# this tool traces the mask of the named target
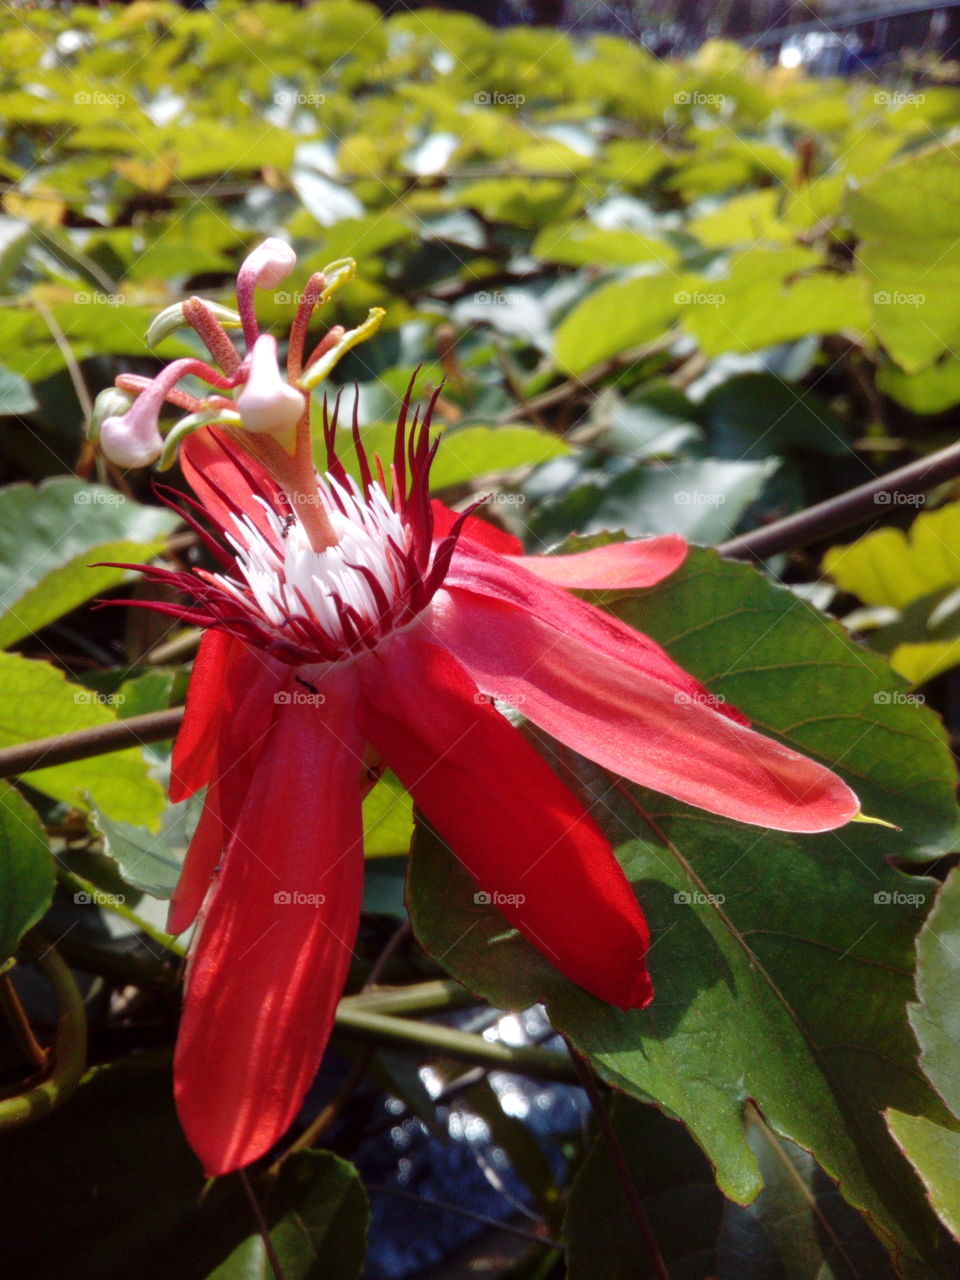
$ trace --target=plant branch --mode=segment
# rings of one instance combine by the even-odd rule
[[[238,1173],[258,1228],[275,1280],[284,1280],[284,1271],[275,1250],[268,1225],[245,1168],[240,1168]]]
[[[33,771],[127,748],[165,740],[175,735],[182,721],[184,708],[175,708],[170,710],[148,713],[74,732],[31,741],[0,749],[0,777],[20,776]]]
[[[564,1036],[580,1082],[586,1093],[603,1140],[628,1203],[628,1207],[646,1247],[649,1257],[658,1280],[671,1280],[665,1261],[651,1229],[640,1197],[605,1106],[591,1066],[568,1039]]]
[[[538,1079],[551,1080],[569,1083],[577,1080],[566,1055],[550,1050],[527,1046],[516,1047],[485,1040],[480,1036],[443,1026],[345,1007],[342,1001],[336,1017],[336,1032],[361,1040],[390,1044],[410,1050],[439,1053],[448,1058],[473,1063],[483,1063],[494,1069]]]
[[[79,1083],[86,1066],[87,1032],[83,998],[71,971],[50,943],[34,929],[23,939],[23,947],[46,976],[54,991],[59,1012],[59,1017],[53,1053],[53,1068],[48,1078],[26,1092],[0,1101],[0,1131],[18,1126],[40,1118],[64,1102],[73,1092]]]
[[[927,457],[887,473],[879,478],[800,512],[719,544],[716,549],[725,558],[762,560],[785,551],[789,551],[884,514],[891,509],[893,495],[922,494],[945,482],[960,477],[960,444],[954,444]],[[876,500],[881,493],[887,499]]]

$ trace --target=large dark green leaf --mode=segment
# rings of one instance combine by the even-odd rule
[[[201,1198],[205,1180],[199,1162],[187,1145],[175,1116],[170,1068],[154,1054],[91,1070],[67,1106],[36,1123],[12,1132],[2,1140],[2,1157],[7,1167],[17,1169],[16,1193],[4,1196],[0,1208],[5,1264],[10,1274],[43,1280],[105,1280],[171,1280],[273,1280],[243,1189],[235,1176],[220,1180]],[[356,1280],[362,1268],[368,1215],[365,1195],[354,1168],[326,1151],[293,1156],[274,1185],[253,1178],[287,1280]]]
[[[653,589],[617,599],[614,611],[653,636],[712,690],[749,714],[757,728],[836,766],[857,790],[867,812],[903,826],[903,833],[861,824],[822,836],[794,837],[722,821],[634,787],[614,788],[586,767],[579,774],[602,802],[597,808],[655,933],[649,962],[659,995],[646,1013],[619,1013],[572,986],[520,937],[505,935],[498,912],[474,903],[472,881],[440,843],[421,831],[412,860],[409,903],[420,938],[456,977],[503,1008],[545,998],[552,1017],[610,1082],[638,1096],[654,1098],[685,1121],[714,1164],[721,1187],[733,1198],[748,1202],[761,1189],[760,1167],[744,1136],[743,1108],[752,1097],[773,1130],[809,1150],[900,1259],[902,1275],[930,1280],[933,1228],[919,1185],[888,1139],[879,1112],[891,1104],[943,1121],[948,1113],[916,1071],[915,1050],[904,1012],[911,989],[913,939],[933,890],[930,880],[908,878],[888,865],[888,857],[925,857],[950,846],[956,831],[953,764],[937,719],[921,708],[888,696],[898,685],[881,660],[860,651],[835,625],[754,571],[699,550],[678,573]]]

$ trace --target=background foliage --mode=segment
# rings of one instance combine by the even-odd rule
[[[374,304],[388,309],[382,332],[344,361],[337,378],[359,388],[359,417],[373,448],[390,438],[398,397],[418,366],[423,391],[445,379],[438,416],[445,438],[433,480],[447,502],[490,493],[486,515],[543,551],[573,534],[680,532],[706,546],[827,497],[952,439],[960,394],[959,91],[948,84],[813,81],[713,43],[688,62],[666,64],[611,36],[578,44],[552,30],[493,31],[469,17],[423,11],[382,20],[371,6],[336,0],[307,7],[225,3],[208,12],[139,1],[123,9],[11,12],[0,48],[0,415],[0,747],[179,704],[196,637],[89,601],[146,589],[93,562],[191,556],[191,543],[156,504],[146,476],[111,474],[81,438],[90,399],[121,370],[154,371],[143,333],[156,311],[194,292],[227,301],[238,259],[266,233],[293,241],[298,273],[260,303],[264,323],[283,327],[310,272],[347,255],[360,265],[325,322],[355,323]],[[618,1014],[569,985],[483,905],[428,830],[419,830],[408,906],[425,954],[408,942],[391,961],[390,983],[420,984],[445,970],[499,1010],[521,1010],[544,999],[553,1022],[620,1091],[612,1117],[672,1276],[853,1280],[957,1274],[945,1230],[958,1231],[955,965],[956,879],[938,891],[956,841],[955,771],[946,733],[926,701],[950,709],[950,670],[960,659],[960,505],[949,487],[926,499],[878,501],[877,530],[778,558],[760,573],[701,551],[659,588],[600,602],[646,632],[762,729],[837,767],[875,815],[902,829],[860,827],[821,837],[769,836],[618,785],[537,738],[560,771],[605,803],[607,827],[653,925],[658,1002],[643,1014]],[[167,1072],[178,949],[160,927],[195,812],[164,802],[167,744],[42,769],[5,788],[0,815],[1,961],[38,920],[80,979],[95,1066],[63,1109],[2,1139],[22,1188],[1,1213],[12,1253],[35,1276],[56,1276],[69,1249],[73,1277],[146,1274],[190,1232],[186,1277],[270,1274],[236,1186],[195,1207],[200,1177],[173,1120]],[[546,1245],[525,1241],[515,1276],[560,1275],[559,1239],[572,1277],[597,1275],[597,1220],[604,1277],[651,1275],[602,1146],[588,1152],[574,1123],[556,1160],[474,1080],[462,1112],[429,1096],[412,1062],[449,1085],[459,1070],[407,1023],[406,1051],[337,1040],[359,1079],[369,1074],[416,1126],[450,1137],[455,1114],[483,1121]],[[295,1155],[264,1201],[287,1277],[359,1275],[368,1208],[356,1170],[329,1152]],[[368,799],[369,893],[357,990],[403,909],[398,892],[414,818],[389,778]],[[8,1043],[0,1060],[10,1095],[30,1076],[23,1043]],[[41,1030],[56,1011],[29,987],[23,996]],[[471,1248],[493,1265],[504,1240],[480,1236]],[[190,335],[164,341],[161,358],[195,352]],[[377,1253],[368,1275],[411,1275]],[[341,1140],[340,1155],[357,1155],[363,1123]]]

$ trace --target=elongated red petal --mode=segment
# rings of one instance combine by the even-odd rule
[[[363,747],[352,719],[355,701],[354,677],[348,670],[326,679],[323,707],[293,701],[281,707],[267,750],[255,774],[192,958],[175,1061],[176,1102],[185,1133],[209,1175],[219,1175],[243,1166],[267,1151],[289,1126],[316,1071],[327,1042],[351,958],[359,917],[363,878],[362,833],[359,780]]]
[[[291,669],[234,639],[228,652],[227,678],[214,688],[219,700],[215,707],[208,691],[201,686],[201,706],[209,712],[216,731],[214,758],[204,781],[209,782],[203,813],[190,845],[169,907],[167,928],[177,935],[191,925],[206,895],[216,867],[238,823],[256,767],[266,747],[270,729],[279,708],[274,697],[292,678]],[[188,711],[199,673],[195,666],[188,695]]]
[[[461,536],[503,555],[522,555],[523,546],[519,539],[471,513],[463,523]],[[431,502],[434,527],[434,535],[437,540],[449,535],[459,516],[438,500],[434,498]]]
[[[170,798],[174,803],[186,799],[207,783],[213,766],[220,715],[227,683],[227,673],[231,648],[239,643],[223,632],[208,630],[203,635],[194,664],[187,696],[186,711],[174,745],[171,763]]]
[[[847,785],[826,767],[750,729],[715,714],[711,708],[662,679],[657,663],[647,672],[617,661],[605,648],[600,626],[594,645],[581,627],[566,633],[519,608],[459,591],[450,591],[448,601],[437,602],[432,631],[459,658],[481,688],[503,697],[553,736],[613,772],[702,809],[740,821],[786,831],[813,832],[833,829],[848,822],[859,810],[857,798]]]
[[[408,631],[383,642],[375,657],[358,664],[361,685],[360,724],[364,735],[395,771],[437,831],[507,918],[565,974],[591,993],[622,1008],[643,1007],[654,994],[644,960],[649,941],[647,928],[635,897],[609,845],[585,809],[521,735],[483,699],[477,701],[475,684],[452,656],[417,633]]]
[[[663,536],[613,544],[567,555],[529,556],[510,556],[510,563],[527,570],[546,580],[566,588],[609,590],[642,588],[654,585],[675,571],[684,562],[688,550],[685,541],[677,535],[668,534]]]
[[[529,572],[517,563],[491,553],[480,546],[459,544],[454,554],[444,586],[451,588],[460,587],[481,599],[485,597],[511,604],[554,627],[557,631],[579,638],[591,650],[644,675],[654,677],[710,712],[744,725],[750,723],[741,712],[730,704],[711,699],[707,690],[648,637],[634,630],[618,619]]]

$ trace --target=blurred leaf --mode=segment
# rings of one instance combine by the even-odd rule
[[[822,271],[817,257],[791,247],[779,250],[750,249],[731,257],[727,273],[724,277],[692,279],[683,285],[683,324],[709,356],[729,351],[749,351],[801,338],[809,334],[830,334],[839,330],[868,331],[873,321],[862,297],[860,281],[854,276]]]
[[[945,350],[954,351],[960,343],[960,247],[957,243],[953,210],[960,199],[960,163],[951,145],[938,145],[908,155],[860,183],[847,197],[847,211],[860,242],[857,258],[863,269],[864,291],[872,301],[876,331],[896,362],[910,374],[929,366]]]
[[[505,426],[494,428],[482,426],[466,426],[444,432],[442,443],[431,471],[431,489],[435,491],[473,481],[486,476],[539,465],[551,459],[568,455],[572,449],[563,439],[553,433],[526,426]]]
[[[35,811],[10,784],[0,781],[0,846],[4,850],[0,862],[0,964],[14,953],[24,933],[42,917],[51,902],[55,885],[55,868],[45,832]]]
[[[580,374],[596,364],[661,336],[668,330],[680,309],[676,278],[672,275],[659,274],[642,276],[607,283],[589,295],[566,316],[556,331],[554,353],[558,366],[569,374]]]
[[[19,375],[0,365],[0,416],[24,415],[34,412],[38,406],[28,382]]]
[[[136,562],[152,559],[162,548],[166,535],[176,526],[179,517],[166,509],[138,505],[112,489],[58,476],[35,487],[24,483],[0,488],[0,647],[9,647],[97,595],[115,587],[131,576],[125,570],[89,567],[98,560]]]
[[[110,723],[116,718],[96,693],[69,683],[61,672],[46,662],[30,660],[14,654],[0,654],[0,681],[4,694],[0,707],[0,748]],[[23,775],[25,780],[42,792],[71,806],[86,807],[88,793],[98,807],[114,820],[141,823],[154,829],[164,806],[162,786],[148,775],[146,763],[139,749],[131,748],[109,754],[44,768]]]
[[[942,412],[960,401],[960,360],[950,355],[939,363],[915,373],[908,373],[889,363],[882,365],[877,373],[877,388],[914,413],[931,414]]]
[[[678,251],[666,241],[643,235],[631,230],[602,228],[585,221],[561,225],[554,225],[543,228],[534,240],[531,251],[537,257],[553,262],[576,266],[630,266],[647,262],[666,267],[674,266],[680,260]]]

